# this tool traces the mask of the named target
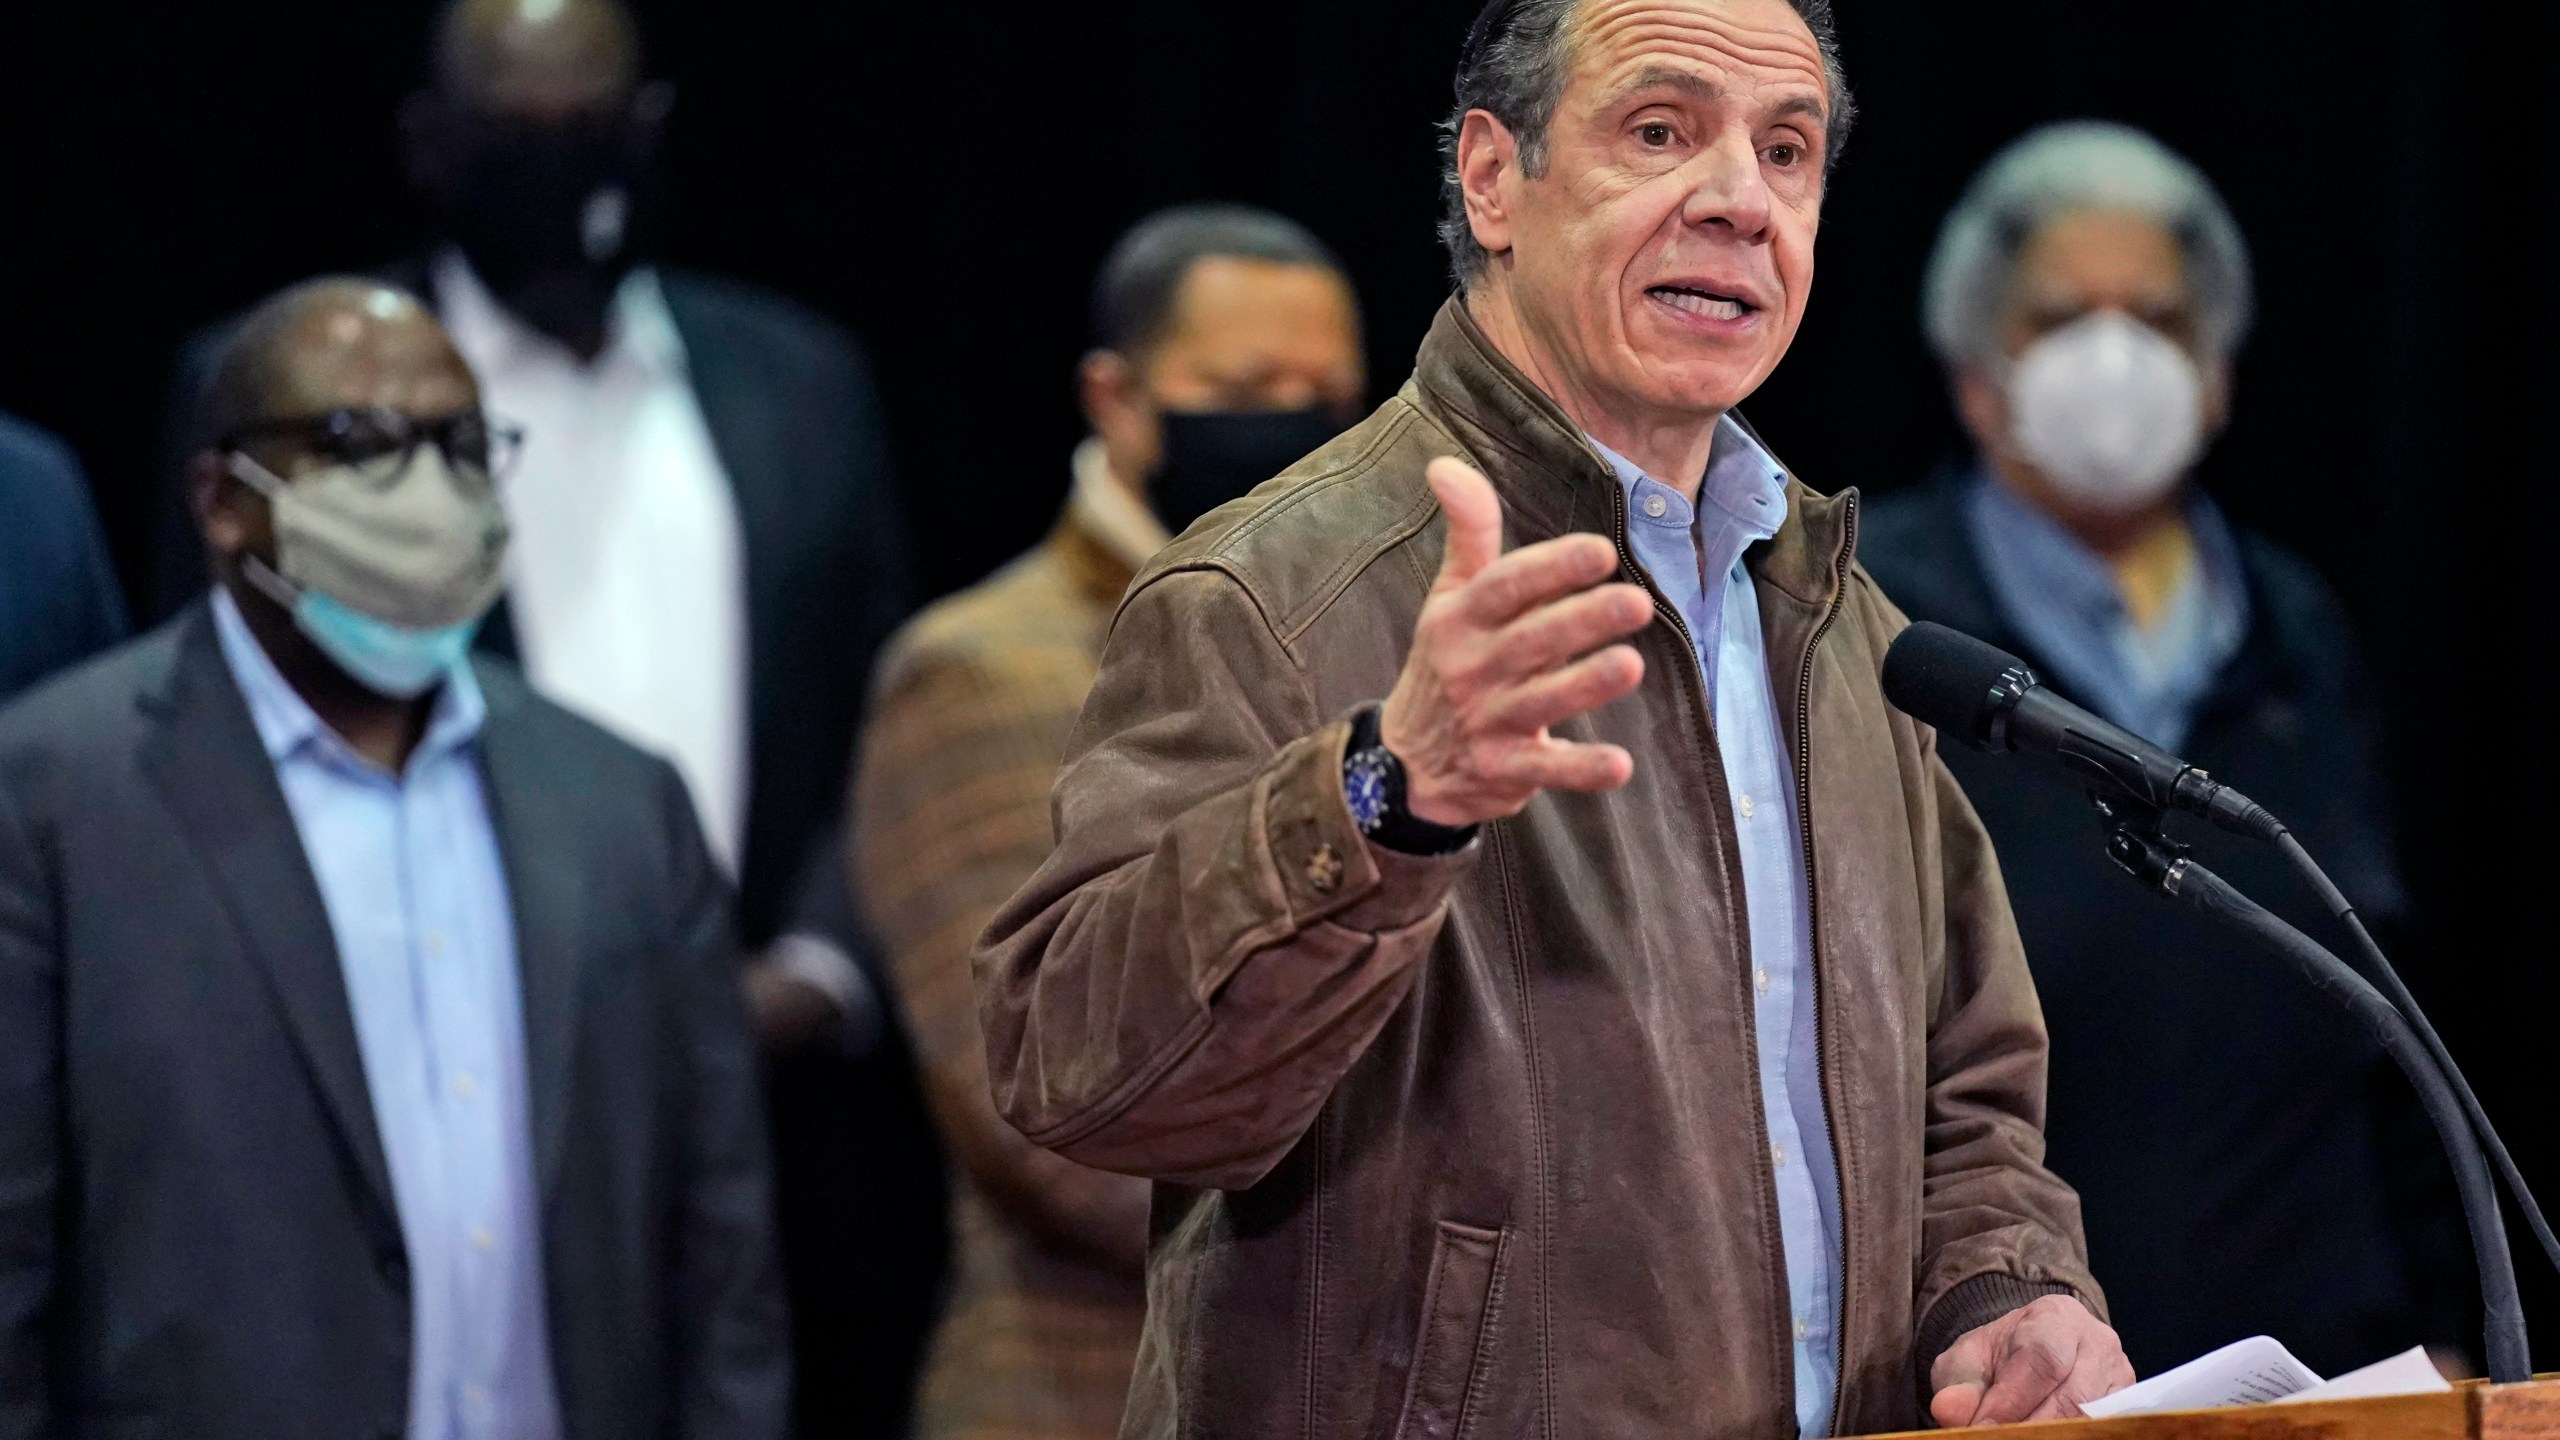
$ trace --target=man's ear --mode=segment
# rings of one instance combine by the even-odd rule
[[[1457,138],[1457,175],[1474,239],[1489,254],[1501,255],[1512,248],[1512,203],[1519,171],[1516,139],[1506,126],[1489,112],[1480,109],[1467,112]]]
[[[2004,389],[1977,365],[1967,364],[1956,367],[1951,376],[1951,387],[1958,414],[1980,453],[1986,456],[2004,451],[2010,423]]]
[[[201,534],[212,551],[225,557],[235,557],[251,546],[257,526],[245,505],[245,488],[229,476],[222,455],[213,449],[200,450],[187,465],[186,493]]]
[[[1078,401],[1088,424],[1095,433],[1107,436],[1114,427],[1125,424],[1140,404],[1138,378],[1134,367],[1125,357],[1110,349],[1098,348],[1088,352],[1080,361],[1077,372]]]
[[[1086,355],[1078,368],[1079,397],[1092,434],[1103,442],[1113,473],[1128,484],[1137,485],[1154,472],[1161,460],[1161,426],[1138,362],[1108,348],[1097,348]]]
[[[2206,362],[2203,368],[2204,384],[2201,416],[2204,434],[2209,438],[2218,436],[2229,420],[2231,406],[2232,372],[2228,361]]]

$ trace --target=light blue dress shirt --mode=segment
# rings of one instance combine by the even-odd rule
[[[1791,755],[1781,726],[1754,584],[1742,561],[1750,544],[1776,535],[1788,512],[1785,471],[1738,424],[1721,424],[1696,505],[1605,447],[1598,447],[1628,493],[1628,540],[1635,558],[1688,627],[1711,700],[1740,849],[1753,974],[1757,1068],[1774,1170],[1791,1310],[1795,1399],[1800,1435],[1814,1438],[1828,1433],[1838,1385],[1841,1200],[1820,1068],[1805,862]]]
[[[2237,543],[2220,510],[2199,493],[2190,495],[2185,507],[2197,558],[2152,625],[2134,623],[2109,563],[2051,517],[1986,475],[1976,475],[1965,496],[1964,519],[2000,612],[2053,673],[2040,677],[2105,717],[2173,752],[2182,745],[2217,678],[2247,638],[2250,608]]]
[[[414,1327],[408,1436],[413,1440],[558,1440],[559,1416],[550,1358],[529,1116],[520,986],[508,886],[474,748],[486,703],[466,668],[445,683],[405,774],[391,775],[355,753],[284,680],[254,637],[229,594],[217,587],[213,601],[220,646],[278,776],[331,922],[409,1262]]]

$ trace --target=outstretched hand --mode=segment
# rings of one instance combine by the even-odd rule
[[[1642,680],[1645,663],[1631,646],[1614,643],[1650,624],[1654,604],[1641,586],[1608,582],[1618,569],[1617,549],[1599,535],[1572,534],[1503,554],[1501,504],[1489,481],[1463,461],[1445,457],[1431,463],[1426,477],[1449,523],[1443,564],[1419,617],[1404,670],[1381,713],[1381,740],[1405,768],[1408,809],[1421,820],[1456,828],[1517,814],[1540,790],[1605,791],[1624,785],[1632,777],[1633,760],[1621,746],[1559,741],[1548,728],[1632,692]]]

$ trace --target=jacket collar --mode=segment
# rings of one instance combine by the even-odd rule
[[[1526,544],[1577,530],[1606,534],[1626,550],[1624,496],[1613,470],[1561,408],[1495,349],[1458,295],[1445,304],[1422,346],[1406,397],[1449,432],[1494,485],[1503,502],[1512,541]],[[1833,600],[1849,535],[1847,514],[1855,492],[1829,497],[1806,487],[1789,467],[1788,517],[1776,536],[1753,547],[1749,562],[1757,578],[1809,606],[1826,606]],[[1766,441],[1737,413],[1732,418],[1767,449]]]
[[[397,1239],[394,1201],[330,920],[272,763],[220,649],[210,605],[200,601],[174,623],[166,668],[142,685],[138,703],[155,724],[139,759],[210,874],[245,952],[261,972],[358,1175],[366,1213],[380,1236]]]

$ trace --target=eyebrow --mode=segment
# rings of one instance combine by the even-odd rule
[[[1644,70],[1610,96],[1603,109],[1613,108],[1646,91],[1667,88],[1704,102],[1722,102],[1727,96],[1722,87],[1694,73],[1665,66],[1652,66]],[[1827,118],[1824,103],[1816,97],[1798,94],[1781,101],[1772,113],[1771,119],[1806,117],[1820,124]]]

